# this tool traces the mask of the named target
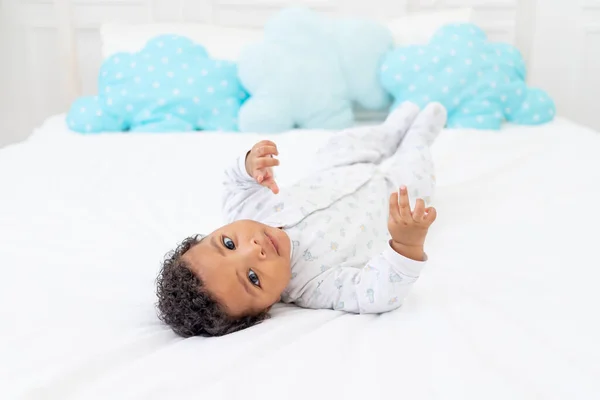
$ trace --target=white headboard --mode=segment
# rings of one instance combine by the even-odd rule
[[[182,21],[211,23],[234,26],[260,26],[274,13],[281,8],[294,5],[303,5],[328,13],[366,16],[379,19],[399,17],[407,13],[435,9],[445,9],[468,6],[474,9],[474,21],[484,28],[492,39],[513,43],[521,49],[527,61],[530,51],[532,39],[534,4],[533,0],[303,0],[299,1],[289,0],[29,0],[25,2],[17,0],[11,0],[19,10],[25,51],[26,71],[27,108],[34,126],[50,115],[65,112],[75,96],[96,94],[97,73],[101,62],[99,27],[106,22],[120,22],[137,23]]]

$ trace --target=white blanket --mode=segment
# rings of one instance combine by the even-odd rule
[[[188,234],[210,231],[219,225],[221,171],[225,163],[258,140],[269,137],[278,143],[281,155],[280,184],[287,184],[302,176],[307,158],[327,138],[328,132],[304,131],[269,136],[233,134],[114,135],[87,137],[40,131],[33,140],[0,150],[0,398],[71,399],[230,399],[324,399],[592,399],[600,397],[600,308],[598,237],[600,222],[600,135],[563,120],[542,127],[508,127],[499,132],[445,130],[434,147],[439,186],[435,203],[440,213],[426,245],[431,261],[402,309],[381,316],[351,315],[325,310],[304,310],[291,306],[276,306],[272,319],[254,328],[221,338],[178,338],[156,320],[154,309],[154,279],[163,255]]]

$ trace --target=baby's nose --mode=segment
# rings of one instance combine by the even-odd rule
[[[257,253],[259,259],[263,259],[266,258],[266,254],[264,250],[264,247],[262,243],[256,239],[253,239],[252,242],[253,247],[254,245],[255,250]]]

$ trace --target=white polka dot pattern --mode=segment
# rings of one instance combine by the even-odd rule
[[[103,62],[99,76],[99,95],[95,97],[81,97],[74,102],[67,117],[68,126],[73,130],[82,133],[135,131],[144,132],[165,132],[199,130],[237,130],[237,118],[240,106],[247,98],[247,94],[238,81],[236,63],[211,59],[203,47],[182,36],[164,35],[151,39],[139,53],[119,53]]]
[[[387,54],[380,67],[379,74],[381,84],[395,99],[394,108],[405,101],[411,101],[422,107],[433,100],[442,103],[448,111],[448,126],[481,129],[499,129],[504,120],[519,124],[538,124],[545,123],[553,119],[556,113],[554,103],[548,94],[539,89],[526,87],[526,67],[522,57],[517,49],[507,44],[489,42],[484,32],[474,24],[450,24],[440,29],[427,46],[413,46],[399,47]]]

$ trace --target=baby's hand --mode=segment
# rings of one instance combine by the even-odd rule
[[[397,193],[393,193],[390,197],[388,227],[389,232],[392,237],[391,245],[394,250],[405,257],[420,261],[424,259],[424,252],[423,248],[426,236],[429,228],[436,219],[436,210],[432,207],[425,208],[423,199],[417,199],[414,210],[411,212],[408,194],[405,186],[400,189],[400,197]]]
[[[275,143],[267,140],[263,140],[254,145],[252,149],[247,153],[246,158],[245,165],[247,173],[255,179],[257,183],[270,189],[276,195],[279,191],[278,186],[274,179],[273,171],[272,167],[279,165],[279,160],[272,157],[279,155]]]

